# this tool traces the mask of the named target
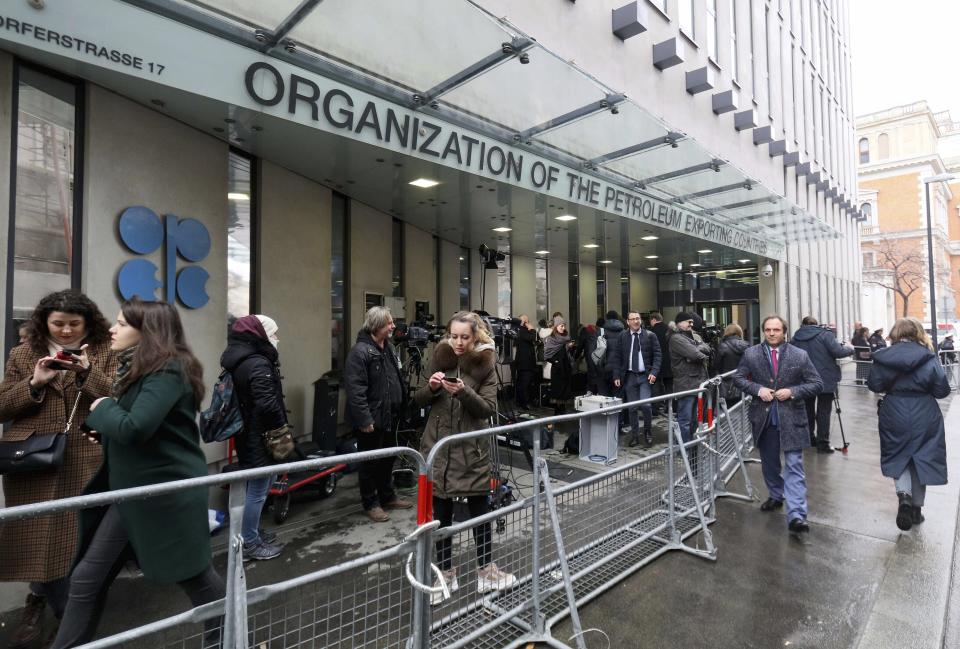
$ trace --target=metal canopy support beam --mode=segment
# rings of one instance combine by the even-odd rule
[[[680,196],[675,199],[681,202],[692,199],[704,197],[741,189],[752,189],[752,185],[749,181],[745,181],[712,188]],[[762,200],[768,200],[766,198]]]
[[[599,100],[573,110],[563,115],[551,119],[543,123],[525,130],[519,134],[522,140],[559,128],[598,112],[609,110],[615,114],[619,112],[616,106],[626,100],[623,95],[607,95],[605,99]]]
[[[666,135],[620,149],[593,159],[589,161],[589,165],[593,166],[608,162],[614,161],[634,155],[655,147],[666,145],[676,146],[678,142],[684,138],[682,134],[675,132],[668,132]]]
[[[267,51],[279,45],[282,40],[286,38],[287,34],[294,28],[316,8],[323,0],[302,0],[301,4],[285,19],[281,22],[263,47],[263,51]]]
[[[660,182],[708,170],[719,171],[721,166],[725,164],[723,160],[715,159],[712,161],[661,174],[647,178],[638,181],[641,188]]]
[[[449,92],[479,76],[508,59],[521,54],[534,46],[534,41],[525,37],[516,37],[509,43],[503,43],[501,49],[487,56],[437,84],[432,88],[418,95],[420,104],[428,104]],[[526,61],[522,57],[521,62]]]
[[[721,206],[716,209],[720,210],[729,209],[735,209],[743,207],[747,207],[764,203],[768,203],[771,202],[769,197],[762,197],[764,198],[759,198]]]

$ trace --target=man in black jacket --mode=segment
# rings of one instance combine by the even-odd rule
[[[809,397],[805,401],[811,444],[815,445],[819,453],[829,454],[835,452],[830,444],[830,424],[834,397],[841,374],[837,359],[853,355],[854,348],[841,345],[837,340],[835,334],[819,325],[817,319],[811,316],[803,317],[802,325],[795,333],[791,341],[793,345],[807,352],[822,380],[823,384],[819,394]]]
[[[661,350],[656,335],[641,328],[641,315],[637,312],[629,312],[627,321],[628,328],[620,333],[607,364],[611,369],[615,388],[622,388],[625,403],[650,398],[652,386],[656,382],[661,366]],[[652,410],[649,403],[639,406],[643,413],[644,425],[643,429],[645,448],[652,447]],[[630,415],[631,438],[628,446],[633,447],[639,445],[639,418],[636,408],[631,408]]]
[[[367,451],[394,446],[393,427],[394,415],[401,408],[404,397],[398,357],[389,339],[395,327],[389,308],[376,306],[368,310],[362,330],[358,333],[357,340],[346,359],[343,381],[346,394],[346,419],[358,438],[358,451]],[[397,497],[393,487],[392,476],[395,457],[389,457],[362,463],[358,473],[363,510],[373,522],[384,522],[390,519],[386,509],[408,509],[413,506],[412,502]]]
[[[619,336],[624,330],[624,325],[618,313],[614,310],[610,310],[606,314],[602,329],[598,334],[604,337],[606,345],[606,350],[603,358],[597,367],[600,394],[604,396],[619,396],[620,389],[614,386],[612,369],[609,361],[614,353],[614,349],[618,343]]]
[[[530,389],[534,382],[538,368],[536,355],[537,333],[536,329],[530,324],[528,315],[520,315],[520,326],[517,330],[516,352],[514,361],[515,379],[515,396],[517,407],[523,410],[529,410],[529,401]]]
[[[650,323],[650,331],[656,335],[662,354],[665,358],[661,365],[660,374],[653,385],[652,396],[658,396],[672,392],[673,377],[671,365],[669,358],[669,348],[667,344],[667,339],[669,332],[669,328],[660,312],[652,312],[649,317]],[[655,415],[666,411],[666,401],[655,403],[653,409]]]

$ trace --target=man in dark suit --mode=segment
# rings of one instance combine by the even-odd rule
[[[617,344],[613,346],[608,366],[612,372],[614,386],[622,390],[625,403],[650,398],[652,386],[660,373],[661,359],[660,345],[655,334],[642,328],[640,313],[630,312],[627,320],[628,328],[618,334]],[[639,407],[643,413],[644,425],[643,429],[645,448],[652,447],[652,409],[650,404],[644,404]],[[640,444],[639,419],[637,408],[632,408],[629,413],[630,419],[631,436],[629,446],[634,447]]]
[[[656,382],[653,387],[653,396],[658,396],[672,392],[672,371],[667,340],[669,328],[660,312],[652,312],[649,317],[650,323],[650,331],[656,335],[662,353],[665,358],[661,365],[661,370]],[[654,415],[666,412],[666,402],[662,401],[653,405]]]
[[[770,496],[761,506],[761,510],[767,512],[782,508],[786,499],[789,532],[799,538],[809,533],[805,478],[802,450],[810,445],[805,400],[820,393],[823,382],[806,352],[785,342],[787,322],[778,315],[766,316],[761,325],[765,342],[746,349],[732,381],[740,390],[753,396],[749,411],[754,440],[761,456],[763,476]],[[784,471],[781,475],[781,452],[783,456]]]

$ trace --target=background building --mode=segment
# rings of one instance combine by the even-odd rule
[[[888,330],[897,316],[909,315],[928,323],[931,319],[926,226],[927,207],[923,180],[936,175],[960,172],[960,130],[948,111],[934,112],[925,101],[921,101],[857,117],[858,160],[860,212],[866,217],[861,226],[863,269],[863,315],[865,325],[872,329],[882,327]],[[930,183],[930,210],[932,225],[938,323],[946,326],[958,320],[956,293],[960,286],[960,216],[956,181]]]

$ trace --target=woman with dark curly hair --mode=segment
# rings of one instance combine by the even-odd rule
[[[25,342],[12,349],[0,388],[0,420],[8,422],[1,442],[22,441],[33,435],[49,435],[63,432],[67,422],[71,421],[63,464],[54,470],[5,475],[2,482],[7,507],[77,496],[99,468],[102,457],[100,448],[86,441],[80,429],[93,401],[110,394],[115,368],[114,354],[110,350],[109,325],[94,302],[81,293],[67,290],[50,294],[42,299],[26,324]],[[33,644],[41,638],[43,611],[48,603],[59,620],[66,606],[68,574],[77,549],[77,516],[73,511],[48,516],[7,523],[0,527],[0,581],[30,582],[30,589],[21,621],[9,637],[9,648],[18,649]],[[57,352],[68,352],[74,362],[56,361]]]

